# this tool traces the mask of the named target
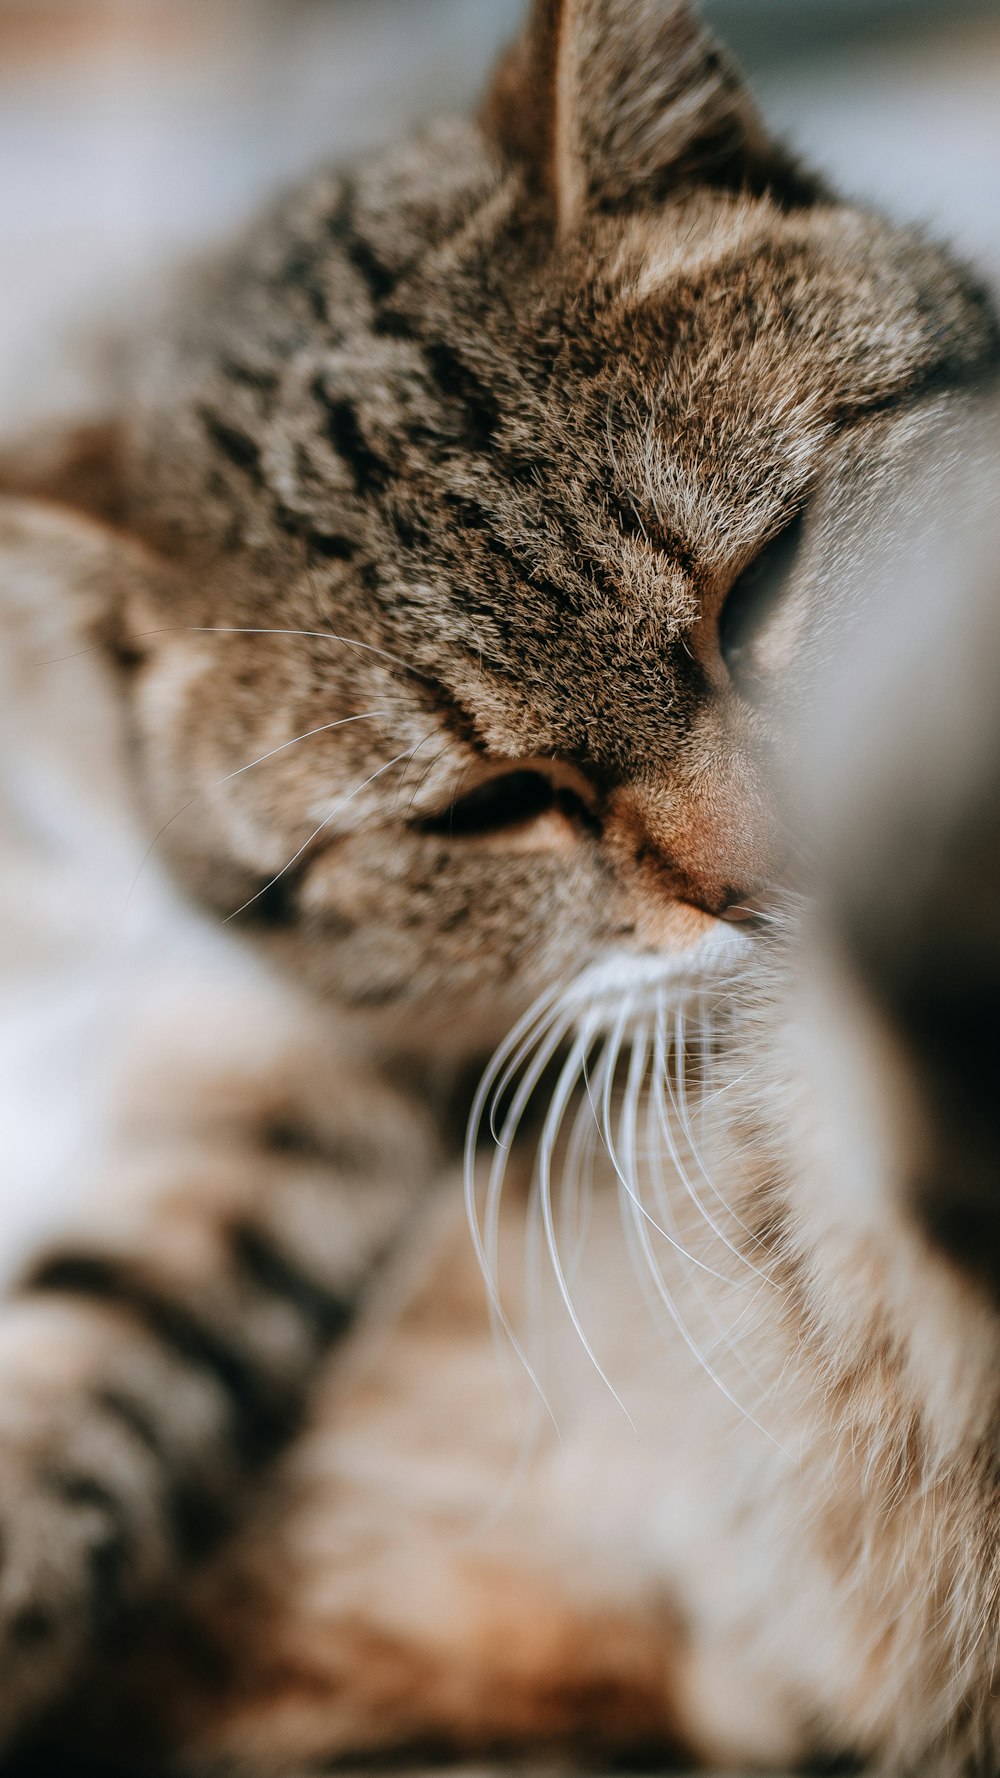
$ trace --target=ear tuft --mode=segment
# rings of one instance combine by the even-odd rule
[[[534,183],[552,203],[560,232],[574,231],[594,215],[646,209],[660,204],[671,192],[693,184],[772,189],[789,204],[814,201],[818,189],[771,140],[740,76],[685,0],[535,0],[524,33],[501,65],[485,107],[484,121],[509,156],[525,164]]]

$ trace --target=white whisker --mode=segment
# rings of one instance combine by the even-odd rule
[[[673,1077],[668,1071],[666,1077],[668,1091],[692,1158],[706,1184],[726,1214],[755,1245],[759,1243],[756,1236],[722,1195],[705,1165],[693,1136],[687,1105],[685,1054],[685,1010],[679,1006],[675,1009],[674,1056]],[[701,1202],[694,1192],[688,1174],[683,1175],[696,1202]],[[753,1271],[757,1271],[743,1253],[738,1255]]]
[[[295,637],[321,640],[335,643],[370,654],[401,668],[410,676],[433,683],[429,676],[422,673],[403,658],[390,651],[355,638],[332,632],[279,627],[208,625],[191,626],[164,626],[159,630],[144,631],[138,634],[145,636],[183,629],[191,633],[224,634]]]
[[[375,770],[346,796],[339,800],[281,869],[242,904],[225,917],[224,923],[228,923],[251,906],[287,874],[319,836],[345,807],[373,782],[402,761],[411,757],[417,748],[410,748],[405,750]]]
[[[615,1143],[611,1127],[611,1091],[614,1069],[605,1077],[600,1122],[609,1158],[620,1182],[629,1196],[635,1198],[634,1187],[623,1171],[617,1156]],[[638,1206],[643,1217],[650,1225],[685,1261],[721,1283],[728,1284],[729,1280],[705,1262],[693,1255],[665,1228],[653,1217],[641,1202]],[[631,1006],[627,1003],[617,1023],[613,1040],[616,1059],[623,1042]]]
[[[554,1089],[538,1146],[536,1168],[543,1222],[550,1260],[562,1300],[582,1346],[597,1373],[635,1431],[635,1423],[600,1363],[584,1330],[575,1307],[560,1257],[552,1203],[551,1164],[553,1152],[566,1109],[581,1075],[582,1062],[591,1041],[591,1033],[585,1030],[577,1036]]]
[[[190,797],[154,834],[140,862],[128,892],[124,910],[126,914],[140,876],[162,836],[192,805],[205,795],[315,735],[331,731],[356,722],[386,718],[390,713],[382,710],[359,713],[317,726],[286,741],[260,755],[256,758],[203,786]]]
[[[738,1413],[773,1443],[778,1443],[736,1397],[711,1363],[707,1354],[694,1338],[666,1283],[652,1246],[650,1229],[657,1226],[645,1210],[637,1190],[629,1190],[623,1171],[619,1170],[619,1177],[625,1185],[627,1197],[626,1210],[630,1216],[649,1273],[665,1310],[688,1350],[699,1366]],[[641,1076],[637,1076],[638,1085],[627,1087],[623,1107],[623,1136],[631,1146],[626,1108],[634,1105],[641,1087]],[[630,1146],[623,1154],[624,1160],[634,1160],[634,1149]],[[645,1055],[640,1066],[645,1074]]]
[[[594,1154],[599,1133],[589,1095],[581,1092],[565,1154],[562,1176],[562,1241],[571,1248],[571,1258],[564,1264],[568,1277],[575,1276],[582,1258],[589,1228],[592,1204]],[[587,1059],[585,1054],[581,1073],[586,1071]]]
[[[654,1050],[649,1074],[650,1082],[646,1101],[647,1152],[650,1157],[649,1173],[658,1214],[679,1238],[679,1228],[662,1163],[662,1149],[665,1142],[672,1171],[685,1185],[689,1185],[669,1120],[663,1084],[668,1065],[665,1010],[661,996],[657,1008],[654,1029]],[[725,1334],[716,1303],[696,1272],[689,1276],[688,1287],[697,1299],[699,1309],[715,1329],[715,1344],[725,1341]],[[741,1356],[738,1361],[747,1369]]]
[[[515,1024],[494,1053],[478,1084],[473,1100],[467,1125],[464,1152],[464,1172],[467,1200],[471,1191],[471,1222],[473,1235],[478,1241],[479,1227],[475,1201],[475,1157],[484,1112],[488,1103],[493,1103],[495,1085],[508,1060],[528,1033],[542,1022],[543,1015],[551,1012],[562,991],[559,984],[549,987],[538,997]],[[496,1142],[497,1135],[491,1121],[491,1133]]]
[[[480,1223],[476,1178],[476,1159],[479,1137],[487,1104],[493,1104],[497,1084],[512,1055],[523,1049],[525,1060],[544,1040],[545,1034],[557,1018],[562,988],[556,984],[542,993],[520,1018],[494,1054],[476,1089],[466,1129],[463,1169],[467,1220],[475,1253],[487,1290],[490,1317],[495,1333],[502,1331],[526,1372],[558,1434],[558,1426],[538,1371],[524,1350],[504,1308],[499,1289],[497,1256],[498,1244],[499,1205],[509,1148],[500,1146],[500,1137],[494,1133],[497,1149],[491,1167],[482,1227]],[[512,1113],[523,1114],[512,1104],[504,1125],[504,1134],[513,1134]]]
[[[544,1072],[572,1027],[571,1016],[557,1008],[553,1017],[537,1041],[532,1059],[517,1087],[496,1142],[496,1150],[491,1164],[484,1217],[484,1246],[487,1259],[495,1276],[497,1260],[499,1212],[504,1180],[511,1149],[523,1116]]]
[[[400,668],[409,676],[431,685],[437,684],[432,675],[424,673],[403,658],[390,651],[369,643],[333,632],[274,626],[204,625],[159,625],[135,632],[132,638],[136,641],[167,634],[208,634],[302,638],[332,642],[367,653],[384,660]],[[49,657],[40,664],[47,665],[78,659],[102,649],[107,645],[100,641],[59,657]]]
[[[451,741],[446,741],[424,766],[410,794],[405,813],[401,820],[400,827],[405,827],[410,821],[415,800],[421,793],[428,778],[442,759],[446,758],[451,750]],[[426,736],[404,768],[394,795],[390,812],[391,816],[395,818],[400,799],[412,761],[428,740],[434,738],[436,730]]]
[[[538,1038],[541,1029],[558,1014],[562,991],[556,985],[540,995],[514,1027],[495,1052],[479,1086],[470,1118],[477,1117],[476,1131],[478,1141],[478,1124],[489,1100],[488,1128],[492,1140],[499,1145],[501,1139],[496,1122],[496,1114],[509,1087]],[[477,1105],[480,1095],[484,1095],[482,1106],[477,1113]]]
[[[706,1349],[707,1354],[711,1355],[721,1347],[725,1348],[736,1356],[746,1374],[760,1387],[761,1381],[759,1373],[732,1344],[732,1338],[740,1324],[751,1311],[762,1294],[769,1288],[773,1287],[770,1279],[765,1277],[753,1292],[749,1300],[725,1329],[717,1332],[716,1337]]]
[[[622,1213],[623,1229],[634,1275],[644,1296],[653,1323],[662,1331],[670,1331],[674,1324],[673,1318],[664,1322],[662,1295],[667,1288],[661,1269],[652,1254],[651,1243],[646,1247],[641,1238],[642,1221],[639,1206],[642,1197],[636,1138],[639,1099],[647,1070],[650,1036],[644,1023],[634,1030],[626,1086],[620,1109],[618,1143],[623,1163],[634,1183],[634,1197],[630,1197],[619,1181],[618,1192]],[[654,1281],[653,1272],[659,1272],[659,1279]]]
[[[770,1281],[727,1236],[724,1230],[714,1218],[698,1192],[682,1159],[672,1128],[664,1088],[664,1081],[670,1087],[670,1076],[664,1032],[658,1018],[657,1037],[658,1057],[653,1079],[653,1095],[656,1103],[659,1126],[674,1171],[696,1210],[712,1232],[734,1257],[752,1273],[764,1282]],[[683,1063],[676,1053],[676,1044],[683,1041],[683,1015],[678,1012],[675,1028],[674,1070],[683,1070]],[[676,1101],[671,1090],[670,1096],[676,1110]],[[723,1200],[728,1214],[733,1214]]]

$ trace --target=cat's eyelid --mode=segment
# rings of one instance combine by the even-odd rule
[[[718,650],[735,690],[750,702],[757,702],[767,682],[772,681],[791,664],[801,630],[807,602],[804,596],[794,597],[795,572],[801,552],[807,508],[803,502],[782,527],[774,532],[732,582],[717,617]]]
[[[787,538],[794,531],[796,535],[796,551],[800,545],[812,496],[811,488],[780,509],[768,527],[748,552],[743,564],[734,576],[732,584],[750,574],[756,569],[765,567],[768,552],[783,539]]]
[[[597,822],[597,791],[581,771],[557,756],[484,761],[479,771],[466,767],[446,802],[418,815],[411,824],[421,831],[454,837],[513,829],[555,809],[574,814],[586,824]]]

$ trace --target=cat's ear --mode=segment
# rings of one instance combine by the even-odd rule
[[[126,504],[123,471],[123,443],[120,424],[111,416],[65,425],[45,426],[0,448],[0,494],[40,499],[73,508],[92,517],[120,525],[124,523]]]
[[[54,646],[63,643],[97,648],[116,669],[127,669],[142,657],[136,642],[134,613],[143,609],[144,594],[152,588],[162,589],[172,570],[135,529],[125,470],[126,453],[122,425],[111,417],[38,429],[0,451],[0,622],[2,628],[4,599],[18,577],[4,583],[11,562],[19,563],[20,584],[32,587],[30,561],[38,562],[51,612],[38,618],[51,627]]]
[[[595,214],[620,213],[652,207],[677,188],[697,182],[759,189],[777,184],[786,192],[798,178],[790,161],[771,140],[739,75],[685,0],[534,0],[525,30],[500,67],[486,104],[484,122],[508,153],[525,163],[533,180],[552,202],[560,232],[570,232]],[[801,200],[813,193],[803,178]]]

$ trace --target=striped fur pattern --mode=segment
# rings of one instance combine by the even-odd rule
[[[120,1746],[129,1768],[275,1775],[329,1760],[543,1751],[768,1764],[855,1754],[918,1769],[929,1747],[971,1748],[954,1737],[956,1639],[934,1639],[940,1595],[898,1585],[900,1561],[921,1563],[921,1511],[961,1512],[933,1465],[912,1490],[899,1466],[926,1404],[895,1353],[836,1370],[801,1284],[811,1271],[774,1202],[774,1155],[738,1167],[722,1134],[716,1161],[736,1174],[724,1206],[705,1216],[683,1088],[687,1041],[661,1042],[660,1008],[717,1007],[763,956],[789,849],[762,756],[781,734],[794,662],[823,652],[858,534],[920,439],[996,366],[1000,339],[988,298],[972,276],[927,242],[840,201],[772,141],[738,78],[682,0],[537,0],[476,121],[449,121],[350,175],[319,174],[207,271],[136,358],[124,411],[54,452],[42,444],[5,468],[5,484],[88,510],[74,518],[34,498],[4,502],[2,545],[30,703],[47,652],[32,627],[49,611],[66,653],[95,651],[85,694],[111,727],[91,762],[66,708],[45,710],[84,791],[148,837],[137,876],[167,860],[200,961],[171,997],[144,982],[115,1055],[108,1147],[87,1152],[93,1192],[56,1238],[34,1243],[0,1327],[3,1403],[0,1730],[15,1744]],[[533,1472],[515,1509],[496,1515],[497,1474],[521,1471],[524,1426],[505,1444],[485,1296],[454,1236],[454,1150],[478,1065],[513,1025],[492,1117],[569,1044],[603,1044],[603,1149],[580,1136],[594,1197],[595,1317],[650,1417],[646,1462],[627,1454],[581,1382],[565,1384],[568,1456]],[[663,1287],[692,1336],[662,1374],[628,1266],[611,1262],[617,1191],[640,1246],[652,1214],[615,1146],[635,1139],[640,1108],[649,1138],[644,1188],[682,1203],[671,1249],[694,1267]],[[539,1187],[512,1147],[509,1174],[491,1173],[483,1250],[504,1321],[518,1231],[538,1231]],[[681,1149],[630,1051],[676,1089]],[[880,1610],[848,1580],[845,1548],[871,1562]],[[439,1179],[449,1204],[433,1234],[411,1232]],[[782,596],[745,623],[757,573]],[[549,1165],[565,1137],[555,1116],[537,1142]],[[900,1624],[913,1634],[913,1662],[892,1670]],[[520,1308],[538,1326],[552,1313],[525,1285]],[[704,1085],[719,1031],[698,1032]],[[993,1666],[973,1663],[980,1706]]]

